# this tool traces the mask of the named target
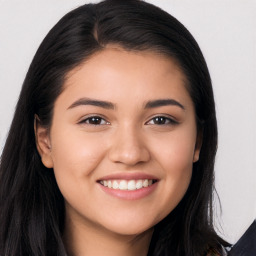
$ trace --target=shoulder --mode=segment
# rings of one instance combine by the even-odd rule
[[[245,255],[256,255],[256,219],[247,230],[244,234],[238,241],[235,245],[233,245],[231,250],[229,254],[231,256],[243,255],[245,252]]]

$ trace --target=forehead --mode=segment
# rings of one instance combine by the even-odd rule
[[[168,96],[176,95],[178,97],[189,96],[186,87],[186,78],[176,62],[169,57],[150,51],[128,51],[121,48],[112,46],[98,52],[67,74],[64,86],[64,92],[68,93],[70,97],[74,94],[89,97],[101,96],[106,98],[115,99],[121,99],[124,95],[126,99],[129,96],[140,98],[147,97],[155,97],[165,98],[165,94],[169,94]]]
[[[116,45],[109,45],[102,50],[98,51],[92,55],[87,59],[75,68],[69,72],[66,76],[66,81],[82,69],[85,68],[90,72],[98,72],[104,65],[104,70],[107,71],[107,66],[110,65],[115,66],[116,70],[121,69],[126,69],[132,67],[133,71],[139,70],[141,72],[147,71],[149,69],[155,69],[155,73],[166,72],[174,74],[179,75],[182,80],[186,83],[186,77],[179,66],[178,61],[171,57],[159,52],[147,50],[142,51],[128,50]]]

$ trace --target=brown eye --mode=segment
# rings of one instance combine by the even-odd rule
[[[108,122],[104,119],[102,117],[96,116],[92,116],[88,118],[87,118],[80,122],[82,123],[92,125],[105,125],[110,123]]]
[[[153,119],[154,124],[162,125],[168,123],[169,119],[168,121],[167,118],[163,117],[157,117]]]
[[[157,116],[151,119],[151,120],[147,122],[147,124],[154,125],[168,125],[177,124],[177,121],[174,120],[170,118],[163,116]]]

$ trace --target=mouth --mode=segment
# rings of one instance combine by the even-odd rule
[[[97,180],[99,186],[103,192],[115,198],[123,200],[137,200],[145,198],[153,194],[154,196],[154,191],[157,191],[158,184],[161,180],[150,174],[138,172],[122,172],[120,173],[116,173],[104,176]]]
[[[119,179],[112,179],[114,180],[109,179],[107,180],[99,180],[98,183],[105,187],[116,190],[129,191],[135,191],[140,189],[147,188],[151,186],[157,182],[159,180],[153,179],[137,179],[139,180],[133,179],[129,180]]]

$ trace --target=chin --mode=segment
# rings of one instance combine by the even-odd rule
[[[155,223],[151,222],[147,219],[141,220],[141,218],[137,218],[137,220],[136,222],[136,218],[132,219],[122,218],[124,219],[120,219],[120,221],[117,219],[114,220],[114,222],[112,218],[112,222],[105,225],[104,226],[105,228],[111,232],[116,234],[123,235],[132,236],[141,234],[148,231],[153,230]],[[146,220],[147,222],[144,221]]]
[[[144,234],[142,233],[153,232],[153,227],[143,227],[139,228],[126,226],[118,226],[120,227],[115,227],[110,230],[111,232],[117,234],[117,235],[128,236],[138,236]]]

